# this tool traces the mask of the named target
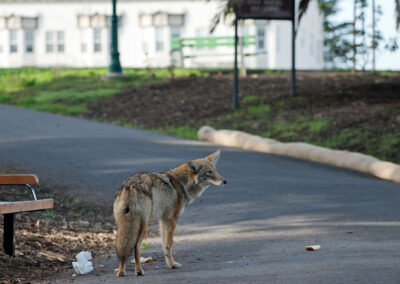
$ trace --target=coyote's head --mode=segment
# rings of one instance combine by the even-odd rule
[[[194,160],[188,163],[188,167],[191,173],[195,183],[202,187],[210,185],[215,185],[219,186],[220,185],[228,183],[223,177],[219,175],[216,169],[216,164],[220,156],[220,149],[214,153],[210,155],[203,159]]]

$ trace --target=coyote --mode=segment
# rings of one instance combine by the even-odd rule
[[[209,185],[220,185],[228,183],[225,179],[216,172],[216,164],[220,155],[220,150],[203,159],[198,159],[184,163],[175,168],[159,173],[136,173],[126,179],[122,184],[121,188],[117,191],[114,203],[114,215],[117,226],[117,231],[116,248],[120,263],[117,272],[117,276],[122,276],[126,275],[125,266],[128,257],[134,252],[136,275],[145,275],[140,260],[140,255],[141,243],[145,237],[150,216],[159,220],[160,232],[166,263],[169,268],[178,268],[182,265],[174,261],[172,254],[173,235],[178,217],[183,213],[185,206],[189,204],[203,193]]]

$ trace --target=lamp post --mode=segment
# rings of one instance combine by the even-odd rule
[[[122,69],[119,58],[118,43],[118,18],[116,14],[116,4],[117,0],[112,0],[113,10],[111,20],[111,50],[110,54],[111,58],[111,62],[108,68],[108,72],[104,79],[121,78],[126,78],[126,76],[122,74]]]

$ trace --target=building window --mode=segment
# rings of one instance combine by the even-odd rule
[[[181,32],[179,27],[171,27],[170,31],[171,33],[171,38],[180,38],[180,34]]]
[[[53,36],[53,32],[48,32],[50,31],[46,32],[46,37],[45,35],[46,41],[46,52],[49,53],[53,52],[53,47],[54,43]]]
[[[263,27],[257,27],[257,35],[256,39],[257,49],[264,50],[265,48],[265,28]]]
[[[46,52],[49,53],[55,52],[62,53],[65,51],[65,33],[62,31],[47,31],[45,36],[46,40]]]
[[[156,27],[155,30],[156,49],[156,51],[163,51],[164,49],[164,28],[160,27]]]
[[[180,27],[184,25],[184,15],[182,14],[168,14],[168,25],[171,26]]]
[[[63,31],[58,31],[57,34],[57,50],[59,53],[63,53],[65,50],[65,43],[64,45],[65,40],[65,36]]]
[[[94,44],[94,52],[101,52],[102,47],[101,44],[101,29],[95,29],[93,30],[94,42],[93,40]]]
[[[24,32],[25,48],[25,52],[28,53],[32,53],[34,50],[34,32],[31,30],[25,30]]]
[[[17,44],[17,30],[11,30],[9,31],[10,45],[10,53],[16,53],[18,51]]]

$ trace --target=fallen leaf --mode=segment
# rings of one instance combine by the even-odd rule
[[[152,261],[153,260],[152,257],[146,257],[148,258],[140,257],[140,262],[143,263],[147,263]],[[135,259],[133,258],[131,261],[131,263],[135,263]]]
[[[316,251],[320,249],[322,247],[319,245],[316,245],[312,246],[307,246],[304,248],[308,251]]]
[[[60,260],[58,261],[64,262],[65,260],[65,256],[61,254],[48,251],[43,251],[45,252],[38,252],[37,254],[38,256],[42,256],[51,261],[56,260]]]

